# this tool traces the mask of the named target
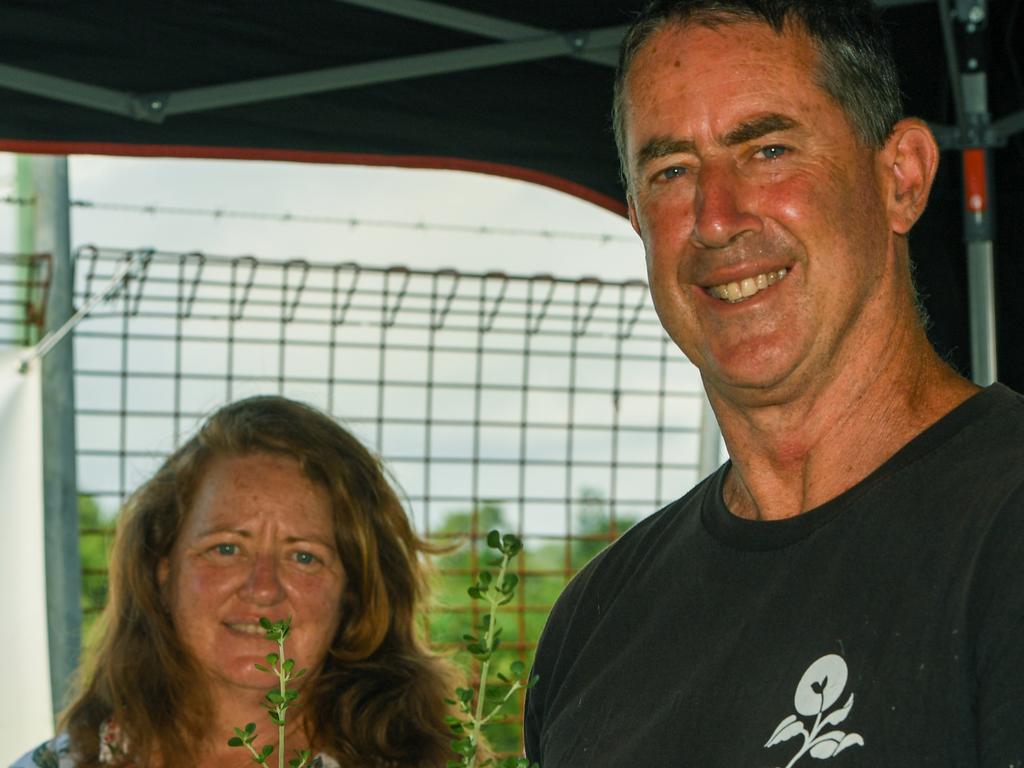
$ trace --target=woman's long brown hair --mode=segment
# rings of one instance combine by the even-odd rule
[[[457,675],[452,664],[430,653],[417,632],[417,617],[427,593],[422,555],[435,550],[414,533],[402,506],[376,458],[357,439],[317,409],[280,397],[262,395],[222,407],[130,497],[121,513],[111,557],[109,599],[100,621],[100,641],[80,676],[80,692],[61,718],[81,768],[98,766],[99,730],[104,721],[115,721],[130,748],[127,760],[142,766],[158,761],[163,768],[192,768],[212,712],[199,664],[188,655],[162,602],[156,565],[170,554],[206,468],[214,457],[268,452],[295,457],[308,477],[328,490],[332,502],[337,546],[346,575],[340,626],[327,658],[304,687],[300,700],[311,743],[349,765],[443,766],[449,756],[450,733],[444,720]]]

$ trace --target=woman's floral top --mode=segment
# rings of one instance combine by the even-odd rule
[[[26,754],[14,762],[9,768],[76,768],[76,763],[71,754],[68,734],[61,734]],[[100,728],[100,748],[99,761],[103,764],[113,764],[115,757],[124,756],[128,741],[123,738],[116,724],[108,721]],[[340,768],[339,763],[332,758],[322,753],[317,755],[307,764],[309,768]],[[134,763],[123,763],[124,768],[135,768]]]

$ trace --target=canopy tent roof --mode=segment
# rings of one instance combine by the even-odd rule
[[[608,115],[613,67],[622,30],[642,0],[590,0],[586,2],[447,0],[217,0],[93,0],[8,0],[0,6],[0,148],[13,151],[274,159],[451,168],[489,172],[545,183],[621,213],[624,209]],[[891,24],[909,112],[928,119],[946,147],[957,148],[965,138],[994,148],[1000,378],[1024,390],[1024,314],[1010,288],[1024,280],[1024,144],[1013,135],[1024,126],[1024,84],[1018,59],[1024,47],[1019,0],[985,1],[878,0]],[[919,280],[933,323],[932,336],[940,350],[965,370],[969,369],[967,290],[962,242],[961,181],[956,154],[947,151],[931,207],[913,237]],[[988,28],[986,49],[972,52],[988,75],[992,124],[979,127],[965,120],[953,53],[967,20],[980,9]]]

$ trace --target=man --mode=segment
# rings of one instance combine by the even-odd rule
[[[526,716],[527,754],[544,768],[808,766],[822,760],[833,766],[1021,766],[1024,753],[1024,398],[999,385],[980,391],[949,368],[928,344],[917,309],[906,235],[925,207],[939,152],[925,123],[901,116],[898,83],[878,22],[867,0],[661,0],[645,11],[625,39],[615,97],[616,129],[632,224],[644,242],[654,307],[670,336],[699,369],[729,450],[730,462],[684,497],[633,528],[573,580],[554,609],[538,649]]]

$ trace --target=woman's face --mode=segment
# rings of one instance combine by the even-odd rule
[[[182,642],[204,668],[215,688],[268,690],[275,678],[254,668],[269,653],[277,650],[258,623],[262,616],[275,621],[291,617],[293,626],[286,642],[286,656],[296,660],[296,669],[307,668],[312,672],[323,661],[338,627],[345,575],[336,547],[331,503],[326,490],[309,479],[294,459],[272,453],[214,458],[203,477],[172,552],[158,564],[158,576],[163,596]]]

